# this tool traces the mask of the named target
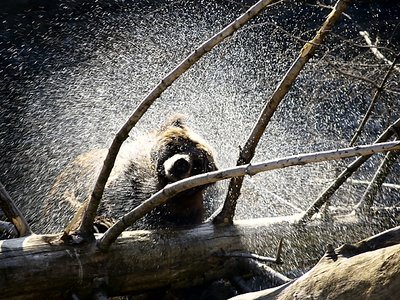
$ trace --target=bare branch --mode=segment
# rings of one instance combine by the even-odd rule
[[[353,78],[366,82],[370,84],[375,88],[378,89],[379,87],[379,85],[374,81],[367,77],[356,75],[357,74],[347,72],[341,69],[331,62],[328,61],[328,64],[336,70],[339,74]]]
[[[281,81],[278,85],[270,99],[265,105],[246,143],[240,152],[237,166],[250,163],[254,155],[257,145],[267,126],[278,106],[289,90],[300,72],[311,57],[317,48],[322,42],[335,23],[339,18],[341,14],[346,8],[351,0],[339,0],[313,39],[305,44],[301,50],[299,55]],[[240,192],[243,181],[243,176],[233,178],[230,182],[227,195],[221,212],[214,218],[214,223],[219,224],[232,224],[237,201],[240,195]]]
[[[321,4],[318,0],[317,4],[305,3],[306,6],[315,7],[317,7],[323,9],[331,10],[334,8],[330,5],[326,5],[322,3]],[[342,13],[345,17],[351,20],[352,18],[346,13]]]
[[[13,224],[16,228],[20,237],[29,235],[32,233],[28,223],[20,211],[16,206],[3,185],[0,182],[0,206],[6,216]]]
[[[367,161],[370,156],[364,156],[357,159],[351,163],[325,191],[314,201],[303,215],[300,220],[301,222],[305,222],[309,221],[314,214],[325,204],[340,186],[360,167],[363,163]],[[375,144],[387,141],[393,134],[400,132],[400,118],[399,118],[381,134],[375,142]]]
[[[376,89],[377,89],[381,86],[376,83],[376,82],[367,77],[348,72],[347,72],[340,68],[335,64],[330,61],[326,62],[340,74],[346,76],[359,80],[363,81],[370,84]],[[392,89],[385,87],[384,90],[387,94],[388,93],[400,94],[400,91]],[[359,65],[361,66],[365,66],[373,68],[379,67],[379,68],[383,66],[384,65]]]
[[[398,152],[393,152],[391,151],[386,154],[374,176],[372,180],[368,186],[359,203],[355,207],[356,212],[362,212],[369,211],[373,205],[373,201],[379,189],[382,185],[390,170],[392,165],[394,164],[399,154]]]
[[[281,257],[283,242],[283,238],[281,238],[278,245],[277,250],[276,256],[275,258],[263,256],[251,253],[239,252],[236,251],[227,253],[226,252],[214,254],[217,256],[228,257],[230,257],[247,258],[263,262],[266,262],[278,264],[283,264]]]
[[[365,155],[369,156],[375,153],[396,150],[400,150],[400,141],[392,142],[334,150],[291,156],[259,163],[243,165],[194,176],[182,180],[168,185],[124,216],[106,232],[99,242],[97,247],[105,252],[110,246],[125,229],[156,207],[164,203],[170,198],[183,191],[194,187],[216,182],[222,180],[247,175],[252,176],[258,173],[293,166],[311,163]]]
[[[160,82],[142,101],[128,120],[119,131],[116,135],[109,149],[108,153],[89,200],[79,227],[75,234],[85,238],[92,234],[92,227],[104,190],[107,181],[115,162],[117,155],[122,144],[127,138],[130,131],[135,125],[155,100],[181,75],[195,63],[204,55],[230,35],[240,28],[247,22],[259,14],[269,5],[278,0],[260,0],[242,15],[215,35],[201,45],[168,74]]]
[[[352,44],[353,46],[366,49],[370,49],[372,48],[377,49],[384,50],[395,55],[396,53],[394,50],[388,47],[384,46],[373,45],[372,42],[370,45],[360,44],[354,41],[358,39],[352,38],[347,38],[340,34],[338,34],[332,33],[332,35],[339,39],[348,44]],[[383,63],[383,65],[390,65],[390,63]]]
[[[377,58],[382,60],[388,65],[394,65],[395,63],[387,59],[378,49],[377,45],[374,45],[371,40],[367,31],[360,31],[360,35],[364,38],[367,44],[370,48],[372,52]],[[395,66],[394,69],[398,72],[400,72],[400,68],[399,68]]]
[[[253,259],[258,261],[272,263],[276,263],[280,264],[283,262],[279,262],[275,259],[277,258],[268,257],[250,253],[238,252],[230,252],[228,253],[221,253],[215,254],[215,256],[224,257],[229,257],[242,258]]]
[[[246,27],[246,30],[257,27],[261,27],[266,25],[275,27],[278,31],[282,32],[287,36],[293,39],[302,43],[311,43],[311,42],[304,39],[291,33],[282,27],[272,22],[266,21],[261,23],[256,24]]]
[[[363,118],[351,140],[350,145],[350,146],[354,145],[354,144],[361,132],[370,116],[375,105],[381,93],[384,89],[384,87],[397,62],[400,57],[400,52],[396,57],[388,70],[385,75],[381,83],[374,94],[374,95],[371,100],[371,102]]]
[[[344,256],[352,256],[367,252],[376,250],[395,245],[400,243],[400,226],[395,227],[365,239],[354,244],[346,244],[342,246],[335,250],[335,252]]]
[[[355,184],[368,185],[372,182],[370,181],[365,180],[349,179],[348,182],[352,184]],[[388,188],[400,190],[400,186],[399,184],[387,183],[386,182],[382,184],[383,187]]]
[[[253,273],[262,277],[267,281],[272,282],[274,286],[278,286],[292,281],[293,280],[280,273],[274,270],[268,266],[258,261],[254,260],[248,260],[244,263],[248,264],[248,269]]]

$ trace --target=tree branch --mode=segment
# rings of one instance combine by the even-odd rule
[[[365,239],[354,244],[345,244],[335,250],[336,253],[347,257],[358,255],[367,252],[376,250],[395,245],[400,243],[400,226],[389,229],[383,232],[377,234],[371,237]]]
[[[307,210],[303,215],[300,220],[301,222],[305,222],[309,221],[312,217],[322,206],[349,177],[365,162],[371,157],[369,156],[364,156],[357,159],[349,165],[347,167],[329,187],[311,204]],[[399,134],[400,130],[400,118],[399,118],[381,134],[378,138],[374,143],[379,143],[387,141],[393,134]]]
[[[156,207],[164,203],[170,198],[183,191],[194,187],[216,182],[222,180],[247,175],[252,176],[258,173],[293,166],[311,163],[365,155],[369,156],[375,153],[396,150],[400,150],[400,141],[392,142],[334,150],[291,156],[259,163],[243,165],[198,175],[191,177],[182,180],[168,185],[163,189],[156,193],[147,200],[125,215],[107,231],[98,243],[98,248],[103,251],[106,251],[122,232],[128,227]]]
[[[330,61],[327,61],[328,64],[335,69],[338,73],[343,75],[346,76],[357,79],[358,80],[363,81],[372,85],[375,89],[379,89],[380,85],[379,85],[374,81],[367,77],[344,71],[345,70],[340,69],[340,68]],[[386,87],[384,90],[387,94],[388,93],[400,94],[400,92],[396,90],[392,89],[390,89]],[[368,67],[375,67],[377,66],[368,65]]]
[[[257,145],[267,126],[278,106],[291,87],[300,72],[331,29],[342,13],[346,8],[351,0],[339,0],[320,29],[312,40],[306,43],[301,50],[299,55],[281,81],[278,85],[270,99],[265,105],[246,143],[240,152],[237,166],[250,163],[254,155]],[[222,210],[214,219],[214,224],[232,224],[237,201],[240,195],[240,192],[244,177],[240,176],[232,179],[230,182],[226,198]]]
[[[371,207],[372,207],[374,198],[375,198],[379,188],[381,187],[391,168],[391,167],[395,162],[399,154],[398,152],[393,152],[391,151],[386,154],[374,176],[367,188],[360,201],[355,207],[355,211],[359,213],[363,212],[370,211]]]
[[[281,255],[292,264],[278,268],[283,272],[292,268],[310,267],[313,259],[319,257],[323,250],[321,246],[330,243],[338,245],[359,239],[398,225],[398,220],[391,215],[385,219],[372,217],[367,219],[354,216],[335,217],[333,222],[323,222],[317,219],[303,227],[295,223],[298,215],[284,217],[236,220],[232,226],[214,226],[210,224],[203,224],[190,229],[174,230],[141,230],[130,232],[124,232],[106,254],[97,250],[91,242],[81,245],[69,245],[58,241],[56,235],[32,235],[28,237],[0,241],[0,276],[1,288],[0,299],[87,299],[104,287],[109,297],[143,293],[160,289],[171,289],[188,288],[222,278],[251,274],[266,275],[271,279],[276,279],[277,285],[289,280],[268,268],[264,270],[252,265],[263,266],[250,259],[218,257],[214,255],[223,251],[228,252],[273,253],[273,249],[283,236],[288,242]],[[398,269],[398,260],[394,266]],[[96,235],[97,240],[102,234]],[[251,265],[245,266],[248,261]]]
[[[390,66],[390,67],[386,73],[381,83],[377,88],[375,93],[371,100],[371,102],[362,120],[352,138],[349,146],[353,146],[369,118],[376,103],[383,90],[386,83],[395,66],[397,62],[400,57],[400,53],[399,53],[394,60]]]
[[[13,224],[17,230],[20,237],[26,236],[32,233],[29,225],[19,209],[15,205],[13,201],[7,192],[4,186],[0,182],[0,206],[6,216]]]
[[[394,65],[394,63],[387,59],[379,50],[377,46],[378,45],[374,45],[371,40],[367,31],[360,31],[360,35],[364,38],[368,46],[372,52],[377,58],[382,60],[388,65]],[[394,69],[398,72],[400,72],[400,68],[394,66]]]
[[[379,85],[374,81],[367,77],[356,75],[357,74],[347,72],[341,69],[333,63],[331,61],[327,61],[328,64],[336,70],[339,74],[353,78],[366,82],[370,84],[376,89],[380,88],[379,87]]]
[[[346,244],[337,249],[332,249],[308,272],[299,278],[275,288],[268,289],[261,291],[244,294],[229,299],[232,300],[243,300],[258,299],[269,300],[278,299],[282,300],[303,299],[398,299],[400,295],[398,288],[400,281],[398,266],[400,259],[400,227],[397,227],[361,241],[355,244]]]
[[[350,179],[347,181],[352,184],[368,185],[371,184],[371,181],[364,180]],[[388,188],[391,189],[395,189],[400,190],[400,186],[399,184],[389,183],[384,182],[382,185],[382,187]]]
[[[117,155],[122,144],[127,138],[130,131],[135,125],[155,100],[181,75],[195,63],[204,55],[230,35],[240,28],[247,22],[259,14],[269,5],[278,0],[260,0],[242,15],[215,35],[201,45],[160,81],[160,82],[142,101],[128,120],[119,131],[116,135],[109,149],[102,168],[94,187],[77,232],[75,234],[85,239],[92,235],[92,227],[104,190],[107,181],[115,162]]]

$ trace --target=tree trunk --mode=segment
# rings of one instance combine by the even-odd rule
[[[216,227],[210,224],[204,224],[196,228],[176,231],[146,231],[124,232],[106,253],[99,251],[94,241],[81,245],[69,245],[61,243],[56,235],[35,235],[22,238],[0,241],[0,283],[1,289],[0,298],[7,299],[63,298],[74,294],[80,298],[96,292],[96,288],[103,286],[109,296],[144,292],[160,288],[176,288],[193,286],[227,276],[237,275],[240,271],[239,262],[245,258],[229,257],[229,253],[240,252],[263,254],[274,254],[280,238],[284,238],[284,246],[282,256],[287,269],[303,267],[303,262],[321,257],[324,251],[322,245],[330,243],[336,245],[361,238],[395,225],[391,223],[377,222],[367,223],[355,217],[342,217],[334,223],[312,222],[306,226],[299,226],[294,222],[298,216],[282,218],[271,218],[237,221],[231,226]],[[97,241],[102,235],[96,235]]]
[[[336,259],[331,259],[327,253],[314,268],[295,281],[286,284],[277,288],[245,294],[230,299],[233,300],[244,300],[257,299],[270,300],[274,299],[279,300],[305,299],[324,300],[332,299],[339,300],[362,300],[366,299],[375,300],[395,300],[400,299],[400,244],[395,245],[349,257],[344,256],[340,256]]]

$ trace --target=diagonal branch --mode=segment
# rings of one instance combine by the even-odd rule
[[[215,35],[201,45],[185,59],[174,69],[162,79],[160,83],[145,97],[128,120],[119,131],[116,135],[109,149],[102,168],[94,187],[77,232],[75,234],[84,238],[89,237],[92,233],[92,227],[104,190],[107,181],[115,162],[117,155],[122,144],[127,138],[130,131],[135,125],[155,100],[181,75],[200,59],[204,55],[230,35],[240,28],[247,22],[259,14],[269,5],[278,0],[261,0],[251,7],[242,15]]]
[[[385,57],[379,50],[379,47],[375,44],[373,44],[367,31],[360,31],[359,33],[363,38],[364,36],[365,41],[373,54],[379,59],[383,60],[387,65],[394,65],[393,62],[392,62]],[[398,72],[400,72],[400,68],[394,66],[394,69]]]
[[[376,196],[384,181],[392,167],[399,155],[399,152],[391,151],[387,153],[379,166],[366,190],[358,204],[355,206],[355,210],[357,213],[364,212],[368,213],[372,207],[374,199]]]
[[[341,149],[291,156],[259,163],[243,165],[199,175],[187,178],[169,185],[156,193],[147,200],[125,215],[105,233],[98,244],[98,248],[105,252],[110,246],[125,229],[156,207],[163,204],[170,198],[183,191],[194,187],[216,182],[225,179],[247,175],[252,176],[261,172],[311,163],[365,155],[369,156],[375,153],[396,150],[400,150],[400,141],[399,141]]]
[[[379,85],[374,81],[369,78],[363,76],[357,75],[353,73],[347,72],[343,70],[336,65],[332,62],[331,61],[327,61],[328,65],[331,67],[340,74],[346,76],[369,83],[370,84],[376,89],[378,89],[380,85]]]
[[[15,205],[13,201],[7,192],[4,186],[0,182],[0,206],[6,216],[13,224],[16,228],[20,237],[29,235],[32,233],[30,229],[29,225],[24,217],[20,211]]]
[[[358,255],[363,253],[372,251],[395,245],[400,243],[400,226],[392,228],[360,241],[354,244],[345,244],[335,250],[337,253],[347,257],[350,256]]]
[[[265,105],[246,143],[240,152],[237,166],[250,163],[254,155],[257,145],[267,126],[278,106],[287,93],[302,69],[312,56],[316,49],[323,41],[325,37],[331,30],[343,11],[344,11],[350,2],[350,0],[339,0],[313,39],[305,44],[301,50],[299,55],[281,81],[278,85],[270,99]],[[244,178],[242,176],[233,178],[230,182],[227,195],[221,212],[214,219],[214,224],[232,224],[235,212],[236,204],[239,197],[242,184]]]
[[[303,215],[300,220],[301,222],[305,222],[309,221],[312,217],[326,202],[347,179],[365,162],[371,157],[369,156],[364,156],[357,159],[347,166],[347,167],[329,187],[314,201]],[[394,134],[400,134],[400,118],[399,118],[381,134],[378,138],[374,143],[381,143],[386,141]]]
[[[344,70],[340,68],[335,64],[330,61],[327,61],[328,64],[336,71],[340,74],[345,76],[349,77],[368,83],[373,86],[373,88],[378,89],[380,88],[380,84],[379,86],[375,81],[370,79],[370,78],[352,73],[344,71]],[[394,89],[391,89],[387,87],[384,88],[385,92],[390,93],[399,94],[400,92]]]
[[[351,146],[353,146],[356,141],[369,118],[376,103],[379,97],[384,89],[386,83],[395,66],[397,62],[400,57],[400,53],[399,53],[394,60],[390,66],[390,67],[386,73],[381,83],[377,88],[372,98],[369,106],[364,116],[351,140],[350,145]]]

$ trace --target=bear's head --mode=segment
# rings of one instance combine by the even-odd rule
[[[183,116],[177,115],[162,126],[162,127],[156,134],[156,141],[151,156],[157,172],[160,185],[164,186],[167,184],[192,176],[217,170],[212,151],[210,147],[205,140],[188,128],[184,122]]]
[[[155,133],[155,139],[154,146],[151,151],[151,160],[157,175],[158,189],[161,189],[170,183],[192,176],[217,170],[212,150],[205,140],[191,130],[186,125],[182,116],[177,115],[164,124],[160,130]],[[203,219],[205,213],[203,192],[208,185],[203,185],[180,193],[168,200],[166,204],[156,209],[154,214],[156,218],[160,218],[167,224],[181,225],[190,224],[199,224]]]

